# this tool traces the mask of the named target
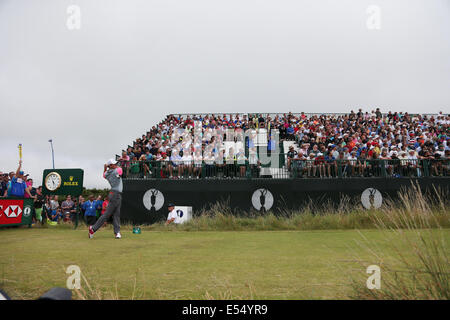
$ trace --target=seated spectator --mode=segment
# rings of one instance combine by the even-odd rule
[[[319,176],[320,178],[325,177],[325,159],[323,153],[319,152],[315,155],[315,157],[314,166],[319,169]],[[313,151],[312,153],[314,153]]]
[[[64,223],[65,222],[74,221],[75,213],[76,213],[74,201],[73,203],[72,198],[69,194],[66,198],[66,200],[62,202],[61,207],[61,209]]]
[[[409,149],[407,160],[408,158],[408,174],[411,175],[415,175],[418,177],[422,176],[421,175],[419,161],[417,156],[414,150],[412,148],[410,151]]]
[[[193,161],[194,165],[193,170],[193,175],[198,179],[200,178],[202,170],[203,160],[200,149],[197,149],[194,154]]]
[[[290,145],[289,150],[287,153],[287,163],[288,169],[290,172],[291,168],[291,162],[296,156],[297,155],[297,151],[295,151],[293,146],[291,146]]]
[[[127,177],[130,172],[130,163],[131,157],[126,153],[128,152],[122,151],[122,155],[119,159],[119,165],[123,170],[124,179],[126,177]],[[132,149],[130,148],[129,148],[130,150]],[[134,154],[133,155],[134,157]]]
[[[236,155],[236,162],[239,169],[239,176],[242,178],[246,176],[246,161],[247,159],[245,155],[244,149],[241,148]]]
[[[337,175],[337,166],[336,159],[333,154],[332,150],[334,149],[330,148],[328,152],[326,152],[325,156],[324,156],[326,172],[327,173],[329,178],[330,178]]]
[[[55,195],[50,197],[49,206],[48,218],[52,221],[54,222],[58,222],[60,218],[62,218],[61,210],[60,209],[60,205],[58,199],[58,195]]]

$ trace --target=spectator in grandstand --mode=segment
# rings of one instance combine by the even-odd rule
[[[123,151],[121,156],[118,160],[119,166],[123,169],[124,173],[124,177],[128,176],[130,167],[130,162],[131,158],[130,157],[130,153],[134,158],[134,154],[131,152],[131,148],[126,149],[129,150],[129,153]]]
[[[205,169],[206,178],[209,178],[215,175],[214,165],[214,161],[215,159],[212,153],[212,151],[207,151],[204,157]]]
[[[180,174],[181,178],[187,174],[189,179],[190,178],[191,178],[193,170],[193,157],[192,157],[190,148],[189,147],[183,150],[183,154],[181,158]]]
[[[246,163],[247,157],[246,159],[245,153],[243,148],[241,148],[236,155],[236,162],[239,169],[239,176],[242,178],[246,176]]]
[[[226,162],[225,166],[225,170],[224,177],[227,178],[231,178],[235,177],[235,160],[236,160],[234,152],[234,148],[231,147],[228,152],[228,153],[225,157],[225,162]]]
[[[356,155],[356,151],[351,151],[347,157],[348,163],[347,161],[349,168],[349,173],[352,175],[350,176],[355,176],[355,171],[358,167],[358,163]]]
[[[194,153],[193,160],[193,175],[198,179],[200,178],[201,174],[203,161],[201,153],[201,149],[196,149]]]
[[[325,159],[323,153],[319,152],[315,155],[314,164],[315,168],[318,168],[319,170],[319,176],[320,178],[325,177]],[[313,151],[312,153],[314,153]]]
[[[315,161],[315,154],[312,152],[310,152],[307,158],[306,162],[307,176],[310,177],[315,177],[316,170]]]
[[[290,145],[289,150],[287,153],[287,162],[288,170],[291,170],[291,166],[292,158],[293,160],[296,156],[297,155],[297,151],[295,151],[293,146],[291,146]]]
[[[150,171],[150,165],[152,157],[149,150],[147,149],[145,154],[142,154],[139,159],[139,167],[140,173],[143,175],[141,176],[145,178],[149,175]]]
[[[326,171],[327,177],[330,178],[336,175],[337,171],[337,166],[336,159],[333,155],[332,150],[332,148],[330,148],[329,151],[326,152],[324,156],[324,163]]]
[[[171,152],[170,160],[168,164],[169,178],[174,178],[173,173],[175,171],[177,171],[179,177],[180,172],[179,171],[179,169],[180,163],[182,167],[181,160],[181,158],[177,150],[176,149]]]
[[[414,149],[410,149],[409,152],[407,159],[408,159],[408,174],[418,175],[416,176],[419,177],[421,176],[420,170],[420,166],[418,162],[418,158]]]
[[[385,169],[388,175],[391,176],[393,172],[393,167],[392,163],[393,162],[387,161],[393,159],[388,155],[387,151],[388,152],[387,148],[383,148],[380,156],[380,160],[384,160],[384,163]]]
[[[186,150],[194,140],[195,149],[202,146],[204,158],[208,151],[203,147],[213,145],[213,154],[217,155],[224,139],[231,141],[241,141],[238,134],[242,130],[264,128],[270,138],[274,130],[279,130],[280,138],[285,139],[293,135],[297,145],[301,147],[303,154],[309,154],[312,150],[316,157],[319,152],[325,156],[328,148],[332,147],[331,156],[338,160],[340,151],[344,153],[344,159],[348,161],[352,151],[356,151],[356,167],[353,161],[349,162],[344,176],[365,175],[381,175],[382,169],[380,158],[388,167],[387,174],[392,175],[401,171],[401,158],[398,162],[395,157],[400,158],[400,151],[407,151],[412,148],[417,152],[419,166],[424,161],[432,161],[434,174],[441,171],[437,160],[436,151],[440,152],[440,159],[448,148],[448,139],[447,135],[450,119],[448,115],[431,116],[413,115],[406,113],[389,112],[383,115],[378,108],[370,112],[363,112],[360,108],[356,113],[352,111],[348,114],[336,115],[314,115],[308,116],[304,114],[278,114],[274,117],[258,114],[247,117],[236,115],[210,115],[179,116],[169,115],[161,122],[140,138],[133,142],[133,148],[127,148],[127,156],[141,155],[148,147],[153,155],[161,153],[161,159],[165,152],[170,159],[170,149]],[[247,144],[249,150],[255,147],[257,130],[250,134]],[[192,136],[196,131],[204,135],[196,143]],[[328,177],[333,170],[333,166],[328,166],[325,160],[324,165]],[[223,171],[223,162],[219,161],[214,168]],[[290,171],[291,156],[287,161],[287,166]],[[323,170],[319,169],[319,176],[323,176]],[[387,156],[383,153],[382,149],[387,149]],[[365,160],[359,160],[362,154]],[[193,176],[198,176],[198,169]],[[146,169],[141,166],[141,172]],[[188,168],[186,173],[190,176]],[[179,153],[180,158],[184,155]],[[187,164],[183,162],[183,167]]]

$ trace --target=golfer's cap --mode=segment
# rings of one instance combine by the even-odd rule
[[[169,207],[173,207],[176,206],[172,203],[170,203],[166,206]]]
[[[108,160],[106,164],[108,165],[115,164],[118,162],[114,159],[112,158]]]

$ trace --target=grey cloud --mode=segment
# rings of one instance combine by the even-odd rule
[[[269,112],[285,111],[347,112],[352,108],[362,107],[368,110],[379,105],[384,112],[390,109],[414,112],[450,112],[450,6],[448,0],[279,0],[179,0],[175,1],[157,0],[88,0],[1,0],[0,5],[0,102],[2,125],[0,170],[14,170],[17,162],[17,143],[23,143],[26,154],[25,163],[33,162],[32,175],[37,178],[50,163],[48,139],[54,138],[58,167],[75,166],[85,168],[86,186],[105,186],[100,175],[103,163],[169,113],[190,112]],[[366,8],[373,4],[380,6],[382,13],[382,28],[378,32],[366,29]],[[66,28],[66,7],[72,4],[81,6],[82,30],[70,31]]]

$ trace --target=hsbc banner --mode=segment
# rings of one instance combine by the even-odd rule
[[[0,200],[0,227],[6,226],[23,225],[32,225],[32,219],[33,199],[11,199],[5,198]]]

